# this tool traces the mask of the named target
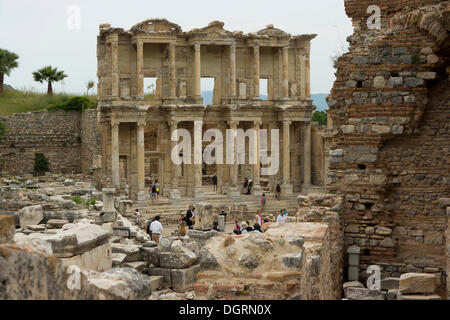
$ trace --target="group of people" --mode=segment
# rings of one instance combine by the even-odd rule
[[[234,228],[233,233],[238,235],[250,232],[257,233],[264,233],[269,229],[270,225],[268,219],[263,219],[261,210],[258,210],[256,217],[256,221],[252,227],[249,221],[239,223],[236,219]],[[286,223],[287,221],[288,213],[287,209],[281,209],[276,221],[278,223]]]
[[[152,185],[152,186],[149,190],[150,196],[152,201],[153,200],[158,200],[160,195],[160,187],[158,181],[159,180],[155,180],[155,181]]]
[[[150,236],[152,240],[158,244],[159,244],[160,238],[164,228],[163,227],[160,221],[160,216],[158,215],[152,220],[154,221],[147,221],[147,232]]]
[[[246,176],[244,183],[244,194],[247,195],[251,195],[251,190],[253,186],[253,182],[252,179],[248,179]]]

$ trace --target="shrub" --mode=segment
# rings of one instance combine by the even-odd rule
[[[91,200],[88,200],[85,202],[86,206],[90,207],[89,206],[89,205],[93,205],[97,202],[96,201],[95,199],[89,199]]]
[[[35,154],[34,172],[37,174],[41,174],[49,171],[49,162],[45,155],[40,153]]]
[[[82,198],[79,196],[74,196],[73,198],[72,196],[72,201],[76,203],[78,205],[82,204],[84,202]]]
[[[78,111],[82,111],[86,109],[91,108],[93,104],[91,102],[88,98],[79,96],[77,97],[73,97],[62,103],[54,105],[48,108],[48,110],[58,110],[73,111],[71,110]]]

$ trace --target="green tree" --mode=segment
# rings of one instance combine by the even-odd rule
[[[319,123],[319,125],[324,126],[328,125],[327,124],[327,113],[322,111],[315,111],[313,115],[313,121]]]
[[[18,55],[9,51],[5,49],[0,49],[0,95],[3,94],[4,86],[4,77],[5,73],[8,77],[9,76],[12,69],[17,68],[19,65],[17,61],[20,57]]]
[[[35,174],[41,174],[49,171],[49,162],[45,155],[40,153],[36,153],[35,156],[35,161],[34,168]]]
[[[92,79],[91,81],[89,81],[86,85],[87,90],[86,95],[87,97],[89,94],[89,90],[93,89],[95,85],[95,83]]]
[[[48,83],[48,89],[47,94],[49,95],[53,95],[53,92],[52,83],[62,81],[64,78],[69,77],[63,72],[65,71],[58,71],[57,68],[52,68],[51,66],[47,66],[33,73],[34,80],[41,83],[46,82]]]

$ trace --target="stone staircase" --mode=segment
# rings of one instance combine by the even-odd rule
[[[185,198],[178,200],[171,200],[163,196],[158,200],[148,200],[133,204],[133,210],[138,209],[144,219],[151,219],[157,215],[161,216],[161,222],[167,225],[178,224],[180,215],[184,215],[191,204],[195,206],[198,203],[206,202],[212,204],[215,209],[218,213],[223,208],[229,213],[234,211],[238,211],[240,206],[246,208],[243,215],[232,215],[229,219],[246,219],[253,221],[255,217],[257,210],[261,208],[260,202],[260,198],[252,195],[248,196],[242,195],[240,199],[234,199],[224,195],[218,194],[212,190],[212,187],[207,186],[203,188],[205,196],[201,199]],[[281,209],[286,208],[291,216],[297,212],[298,205],[297,202],[297,194],[289,196],[284,196],[279,200],[275,199],[274,194],[264,191],[267,199],[265,209],[263,213],[263,218],[273,214],[275,220]]]

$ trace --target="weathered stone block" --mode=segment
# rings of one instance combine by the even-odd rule
[[[44,218],[43,209],[41,205],[37,205],[35,206],[31,206],[23,208],[24,209],[19,210],[18,214],[21,228],[22,227],[26,227],[29,225],[38,225],[43,219]]]
[[[197,274],[200,270],[200,265],[196,265],[189,268],[180,270],[174,269],[171,270],[171,277],[172,287],[174,291],[179,292],[185,292],[193,289],[196,279]]]
[[[161,252],[160,255],[160,265],[162,268],[179,269],[187,268],[194,264],[197,260],[197,256],[192,251],[187,250],[183,253]]]
[[[346,298],[350,300],[385,300],[383,295],[381,291],[377,290],[372,290],[365,288],[353,287],[349,287],[346,292],[347,292]]]
[[[402,294],[418,293],[425,294],[430,294],[435,292],[436,288],[436,276],[432,274],[414,273],[408,273],[401,275],[399,289]]]
[[[15,233],[15,224],[14,217],[12,216],[6,216],[0,215],[0,244],[3,244],[8,243],[13,241]]]
[[[112,253],[121,253],[126,254],[126,258],[125,258],[124,262],[132,262],[140,260],[141,256],[140,255],[140,247],[136,245],[132,245],[120,244],[113,243],[112,245],[111,243]]]

